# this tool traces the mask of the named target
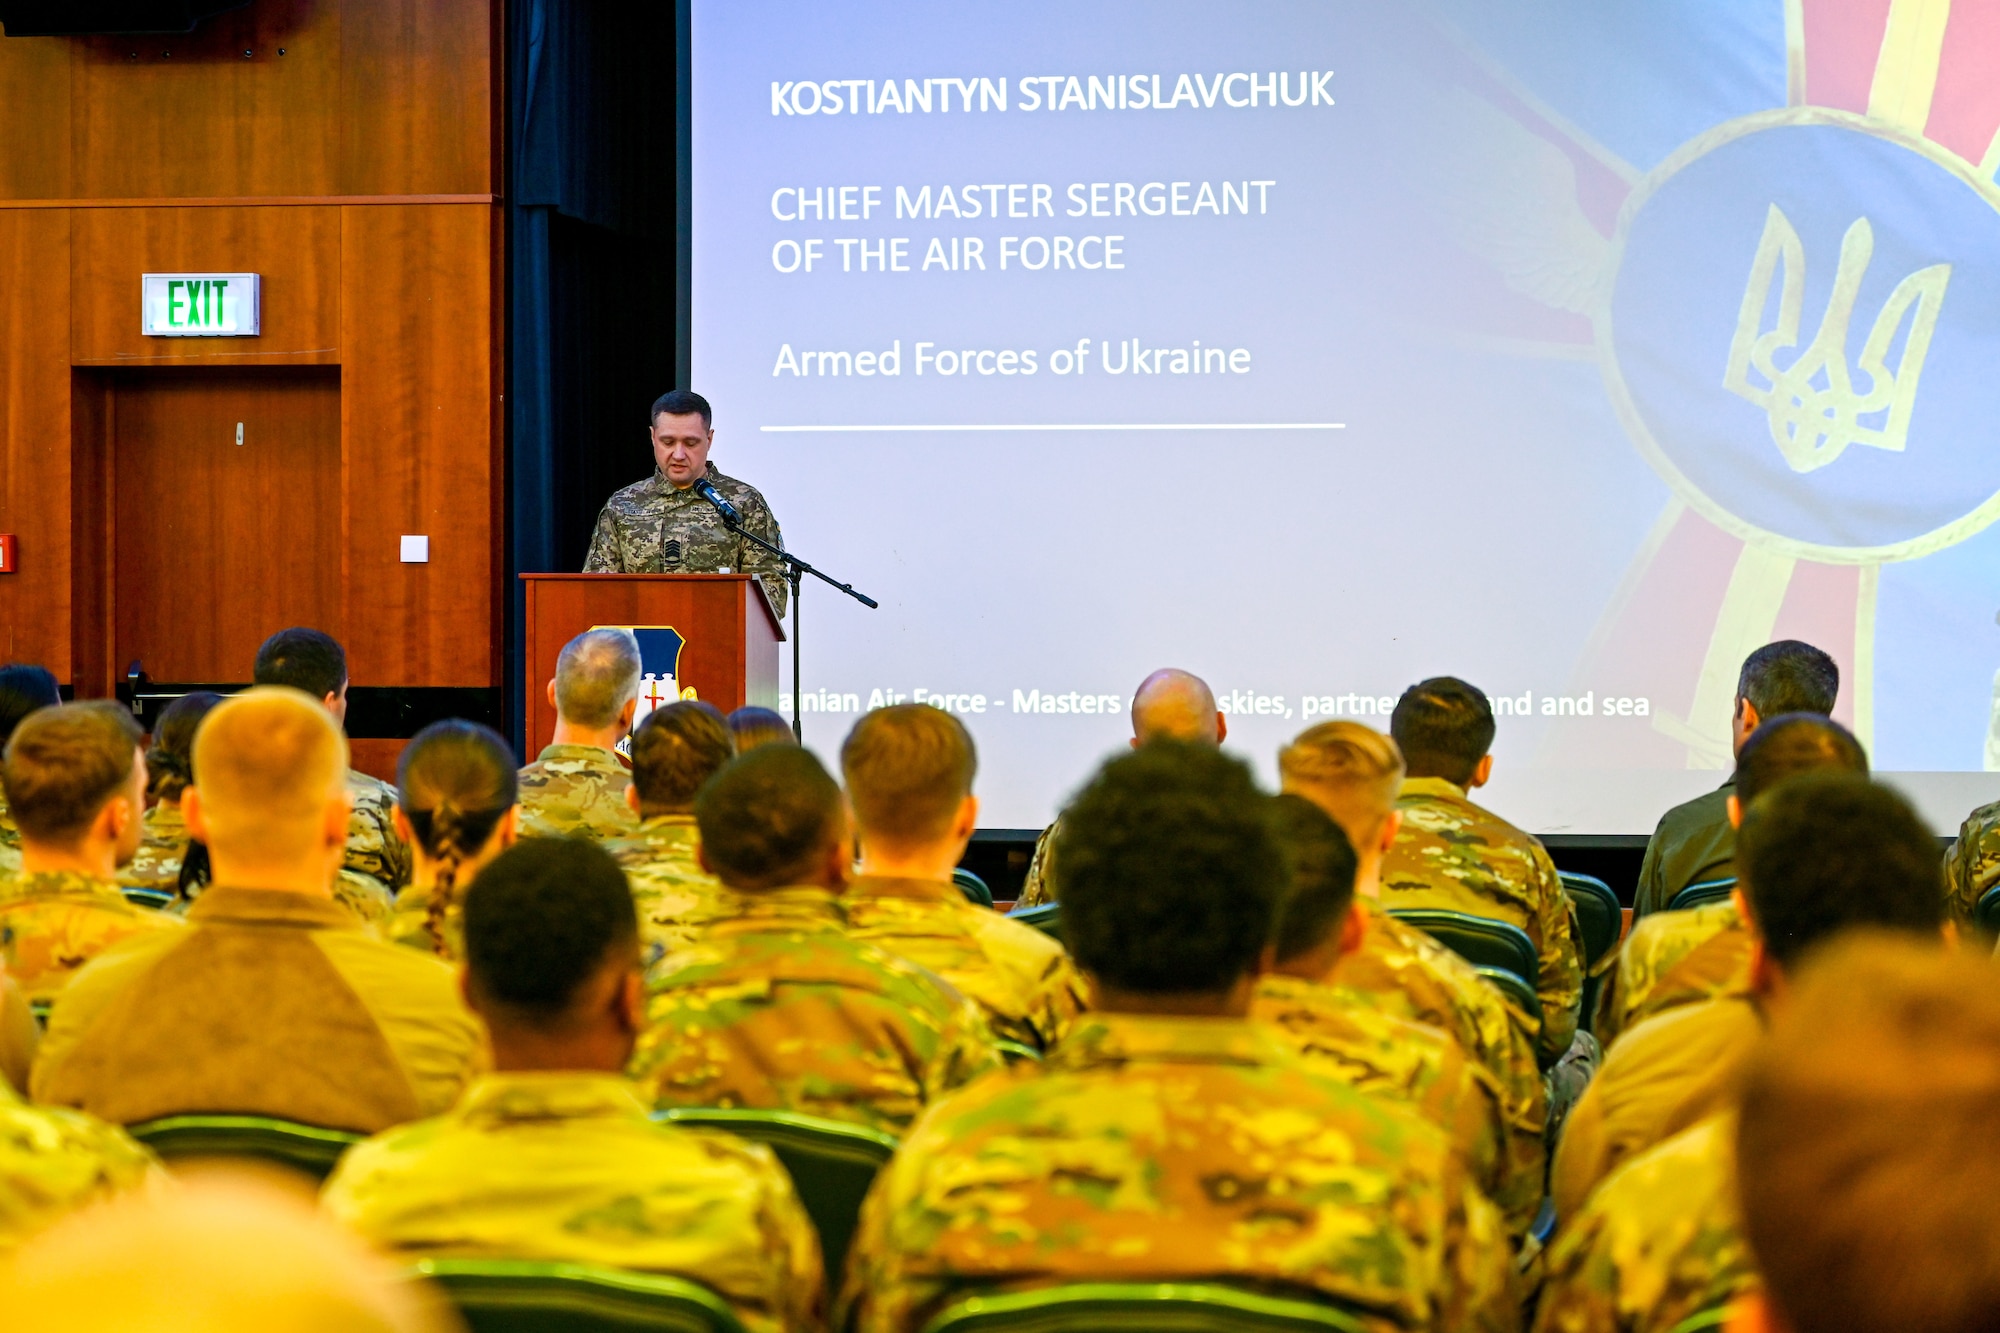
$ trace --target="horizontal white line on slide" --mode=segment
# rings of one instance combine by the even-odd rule
[[[1345,428],[1346,423],[1266,422],[1262,423],[1120,423],[1020,424],[963,423],[957,424],[877,424],[763,425],[759,431],[771,433],[884,432],[925,432],[1132,431],[1245,430],[1337,430]]]

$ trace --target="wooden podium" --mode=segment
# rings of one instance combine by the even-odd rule
[[[786,636],[758,577],[742,574],[526,574],[520,576],[525,585],[526,671],[526,729],[530,759],[551,741],[556,718],[546,693],[563,646],[576,635],[597,625],[672,630],[682,638],[676,682],[726,713],[747,704],[777,707],[778,645]]]

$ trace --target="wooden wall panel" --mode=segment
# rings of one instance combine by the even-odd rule
[[[340,176],[344,194],[444,193],[496,193],[495,156],[500,137],[496,116],[499,77],[496,46],[497,6],[417,0],[370,0],[347,4],[343,26],[339,112],[342,125]]]
[[[0,576],[0,660],[38,661],[68,680],[71,665],[70,386],[66,327],[69,304],[69,217],[61,211],[0,211],[0,531],[17,534],[20,572]]]
[[[112,390],[112,371],[72,370],[71,375],[71,599],[69,605],[72,652],[71,682],[77,697],[108,697],[113,693],[114,679],[123,664],[116,663],[114,625],[116,539],[114,457],[115,406]]]
[[[0,38],[0,106],[4,106],[4,133],[0,133],[0,198],[65,198],[74,194],[71,178],[71,67],[69,46],[60,40]]]
[[[503,481],[495,442],[501,380],[493,307],[499,298],[494,247],[500,212],[488,205],[351,206],[342,210],[342,321],[344,493],[347,516],[348,651],[354,681],[363,685],[491,686],[500,679],[496,626],[499,535],[492,520],[493,498]],[[401,564],[398,541],[403,534],[430,537],[428,564]]]
[[[338,361],[340,217],[337,207],[211,207],[74,209],[72,267],[75,298],[69,351],[75,364],[318,364]],[[160,271],[248,271],[262,274],[263,334],[256,338],[156,338],[140,333],[140,275]]]
[[[341,192],[337,177],[343,17],[354,6],[317,0],[259,0],[247,9],[216,17],[190,35],[94,38],[71,41],[75,195],[91,199],[321,195]]]

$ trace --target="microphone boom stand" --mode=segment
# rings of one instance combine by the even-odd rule
[[[790,588],[793,656],[793,727],[795,738],[802,742],[802,695],[801,672],[800,608],[803,576],[809,574],[838,589],[870,609],[880,609],[877,601],[836,580],[795,555],[747,530],[738,516],[717,506],[725,524],[732,532],[781,560],[786,567],[785,578]]]

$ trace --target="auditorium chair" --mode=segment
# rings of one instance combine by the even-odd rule
[[[1700,1312],[1675,1325],[1671,1333],[1709,1333],[1726,1328],[1729,1323],[1730,1307],[1726,1305],[1715,1309]]]
[[[953,870],[952,878],[955,885],[971,903],[977,906],[992,908],[995,902],[991,890],[982,877],[967,869],[960,867]]]
[[[416,1262],[410,1274],[439,1285],[473,1333],[744,1333],[731,1306],[709,1289],[683,1278],[571,1263],[516,1260],[431,1258]]]
[[[854,1124],[779,1110],[720,1108],[671,1108],[655,1112],[655,1120],[729,1133],[768,1145],[785,1167],[819,1236],[826,1269],[836,1284],[858,1221],[861,1205],[879,1170],[898,1147],[895,1136]]]
[[[1035,928],[1060,942],[1062,938],[1059,920],[1059,903],[1052,902],[1025,908],[1018,908],[1008,914],[1013,919]]]
[[[1362,1333],[1363,1323],[1343,1308],[1308,1297],[1276,1297],[1216,1283],[1188,1282],[1135,1283],[1087,1281],[1025,1291],[970,1296],[952,1303],[925,1325],[921,1333],[1095,1333],[1098,1329],[1139,1333]]]
[[[1703,906],[1728,899],[1733,891],[1737,882],[1734,876],[1688,884],[1676,893],[1668,903],[1667,910],[1683,910]]]
[[[1975,923],[1989,935],[2000,935],[2000,884],[1984,893],[1979,899],[1975,907]]]
[[[1530,995],[1538,988],[1538,956],[1530,938],[1519,926],[1474,914],[1436,908],[1391,908],[1390,915],[1421,930],[1477,967],[1508,970],[1525,983]],[[1531,1012],[1538,1012],[1538,1006],[1531,1006]]]
[[[1540,1012],[1539,996],[1511,969],[1486,965],[1475,965],[1475,969],[1481,977],[1498,989],[1509,1003],[1520,1009],[1532,1019],[1538,1020]]]
[[[1599,878],[1578,873],[1559,872],[1559,877],[1573,908],[1584,971],[1581,1020],[1587,1027],[1593,1019],[1602,978],[1595,974],[1597,965],[1618,942],[1623,928],[1623,910],[1613,890]]]
[[[122,896],[129,902],[137,906],[156,910],[165,908],[176,902],[177,894],[170,890],[146,887],[124,886],[121,890]]]
[[[165,1116],[125,1127],[130,1134],[167,1162],[223,1158],[252,1159],[296,1170],[317,1181],[324,1180],[349,1148],[366,1136],[360,1134],[258,1115],[196,1113]]]
[[[1042,1057],[1042,1052],[1024,1043],[1008,1039],[996,1039],[994,1044],[1008,1065],[1039,1061]]]

